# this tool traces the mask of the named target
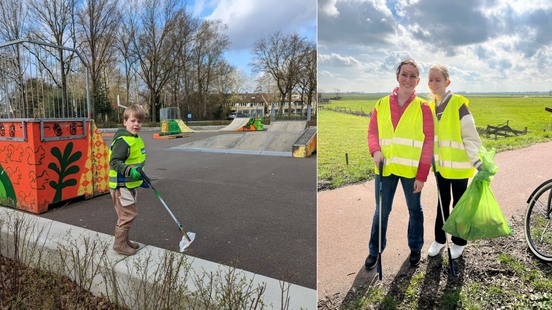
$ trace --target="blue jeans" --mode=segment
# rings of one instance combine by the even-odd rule
[[[421,203],[421,192],[413,194],[415,178],[407,178],[401,177],[391,174],[390,176],[382,177],[382,204],[381,251],[384,251],[386,244],[386,235],[388,224],[389,215],[391,211],[393,199],[400,179],[404,193],[409,213],[408,235],[408,244],[411,251],[421,251],[424,243],[424,220],[423,211]],[[369,254],[373,256],[377,256],[379,252],[378,246],[379,244],[379,184],[380,177],[376,174],[375,183],[376,208],[372,223],[371,236],[369,244]]]

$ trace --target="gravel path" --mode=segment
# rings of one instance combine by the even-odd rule
[[[363,265],[368,252],[367,246],[371,224],[375,206],[374,189],[374,180],[329,191],[318,192],[318,300],[331,299],[333,304],[341,302],[349,290],[371,283],[376,275],[375,269],[369,272],[364,270]],[[495,158],[495,164],[500,168],[491,183],[491,188],[507,220],[514,215],[524,215],[526,200],[536,186],[552,177],[552,142],[546,142],[522,149],[498,153]],[[389,221],[387,248],[382,255],[383,277],[393,277],[408,257],[409,251],[406,238],[408,213],[401,188],[398,188]],[[427,250],[433,241],[433,227],[437,205],[437,194],[434,176],[431,174],[423,189],[422,197],[425,219],[425,241],[422,259],[427,260]],[[465,251],[470,251],[469,243]]]

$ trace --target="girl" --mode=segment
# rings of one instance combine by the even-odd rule
[[[434,113],[436,128],[435,132],[436,138],[434,149],[434,157],[436,173],[436,179],[441,196],[442,208],[438,203],[434,229],[435,235],[435,240],[428,250],[428,255],[432,257],[437,255],[445,245],[446,239],[445,233],[442,228],[444,223],[441,210],[443,210],[445,222],[449,215],[449,207],[451,200],[451,191],[453,200],[453,208],[466,190],[469,178],[473,177],[475,171],[481,169],[481,162],[478,155],[478,151],[481,146],[481,141],[475,126],[474,120],[468,108],[469,101],[464,97],[451,92],[446,89],[451,83],[448,70],[445,66],[437,64],[430,67],[428,85],[435,99],[430,103],[430,107]],[[461,256],[468,241],[453,235],[452,240],[451,255],[453,260]]]

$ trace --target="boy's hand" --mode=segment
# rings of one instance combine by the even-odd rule
[[[130,177],[136,180],[140,180],[142,179],[142,175],[138,172],[136,167],[132,167],[130,171]]]

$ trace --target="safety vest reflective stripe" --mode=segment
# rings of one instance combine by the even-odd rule
[[[411,146],[421,148],[423,147],[423,143],[422,141],[418,141],[411,139],[402,138],[396,137],[391,138],[393,139],[381,139],[379,140],[380,146],[389,146],[393,144],[397,144],[407,146]]]
[[[445,141],[437,141],[439,147],[447,147],[461,150],[465,150],[464,145],[464,143],[447,140]],[[437,139],[437,136],[436,137]]]
[[[419,164],[419,161],[417,160],[410,159],[394,156],[390,158],[385,160],[384,163],[386,165],[391,164],[389,163],[404,165],[402,166],[407,166],[417,168]]]
[[[440,168],[461,169],[470,169],[474,167],[468,162],[457,162],[445,160],[440,160],[438,159],[438,155],[435,155],[435,160],[437,164],[438,164]]]

